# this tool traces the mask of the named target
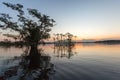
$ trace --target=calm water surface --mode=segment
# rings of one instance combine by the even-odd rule
[[[120,80],[120,45],[110,45],[96,44],[92,44],[88,43],[90,44],[76,44],[75,46],[71,47],[53,47],[55,46],[51,44],[43,46],[38,46],[42,48],[43,48],[45,54],[51,56],[51,64],[52,62],[55,66],[55,69],[56,71],[54,75],[50,76],[50,80]],[[15,56],[19,56],[23,53],[24,49],[16,48],[15,47],[7,48],[0,47],[0,72],[3,68],[7,67],[7,64],[3,64],[3,62],[6,58],[7,59],[11,58]]]

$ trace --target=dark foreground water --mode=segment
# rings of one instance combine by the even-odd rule
[[[112,45],[94,44],[76,44],[75,46],[71,47],[54,47],[54,45],[48,44],[50,45],[41,46],[39,47],[43,48],[45,54],[51,56],[51,63],[53,63],[54,64],[55,72],[56,70],[55,74],[54,74],[50,76],[50,80],[120,80],[120,45]],[[0,71],[5,70],[3,69],[9,66],[15,64],[15,61],[14,64],[7,64],[3,61],[10,58],[11,58],[15,56],[19,56],[23,53],[24,49],[16,48],[15,47],[7,48],[0,47]]]

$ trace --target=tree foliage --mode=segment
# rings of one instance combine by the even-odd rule
[[[23,5],[19,4],[15,4],[7,3],[3,2],[3,4],[9,8],[11,8],[13,10],[18,12],[18,14],[16,14],[17,20],[12,20],[15,19],[8,14],[4,13],[1,13],[0,16],[0,28],[4,30],[9,29],[18,33],[19,33],[19,37],[18,38],[23,41],[31,43],[36,43],[36,44],[40,41],[44,41],[42,40],[49,38],[50,36],[49,32],[51,31],[51,27],[53,27],[55,22],[55,21],[48,16],[40,13],[37,9],[33,9],[29,8],[25,9],[27,10],[27,15],[26,15],[24,10],[23,9]],[[26,16],[29,15],[29,17]]]

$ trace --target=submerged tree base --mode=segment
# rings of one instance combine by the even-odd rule
[[[4,71],[4,73],[0,76],[0,80],[49,80],[50,75],[55,73],[54,66],[51,62],[50,64],[50,57],[45,55],[43,56],[41,56],[41,63],[39,67],[40,68],[33,69],[29,68],[29,62],[31,61],[25,59],[27,58],[24,57],[18,58],[22,60],[21,61],[17,63],[19,63],[20,64],[10,67]]]

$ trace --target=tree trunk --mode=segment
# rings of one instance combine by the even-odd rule
[[[29,56],[30,63],[29,64],[29,69],[35,69],[40,67],[40,54],[38,50],[37,45],[31,45]]]

